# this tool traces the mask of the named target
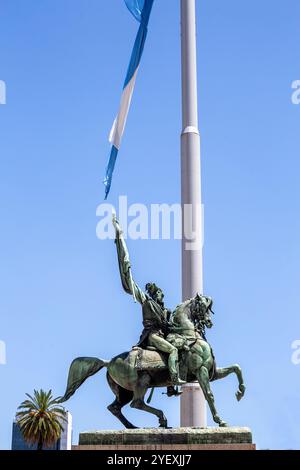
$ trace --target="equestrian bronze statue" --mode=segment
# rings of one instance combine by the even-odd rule
[[[70,367],[66,392],[60,401],[64,402],[69,399],[87,378],[95,374],[103,368],[107,368],[107,381],[115,396],[115,400],[107,407],[123,424],[127,428],[136,428],[122,413],[122,408],[129,403],[131,407],[151,413],[157,416],[161,427],[167,427],[167,420],[163,412],[145,402],[145,396],[148,390],[160,387],[167,387],[169,396],[178,394],[175,386],[191,382],[198,382],[208,403],[214,421],[220,426],[226,426],[226,422],[221,419],[215,407],[214,396],[210,387],[210,382],[223,378],[232,373],[236,374],[238,382],[238,389],[236,393],[237,400],[241,399],[246,391],[240,366],[236,364],[225,368],[217,368],[212,348],[206,340],[205,329],[213,326],[211,317],[213,300],[209,297],[198,294],[177,306],[173,313],[165,307],[163,291],[153,283],[148,283],[144,292],[133,280],[128,252],[118,220],[113,216],[113,222],[116,232],[116,243],[121,280],[124,290],[133,296],[142,306],[143,323],[144,328],[139,341],[131,350],[117,355],[109,361],[91,357],[81,357],[74,360]]]

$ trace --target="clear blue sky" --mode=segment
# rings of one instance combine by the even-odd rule
[[[33,388],[52,388],[56,395],[63,394],[70,360],[80,355],[92,355],[108,359],[137,342],[141,328],[141,310],[122,290],[119,280],[114,243],[96,239],[96,208],[103,198],[102,180],[109,150],[107,136],[116,111],[137,25],[121,0],[0,0],[0,77],[7,85],[7,104],[0,106],[1,207],[0,338],[7,346],[7,364],[0,367],[1,396],[0,409],[0,448],[10,448],[12,422],[17,406]],[[300,338],[299,299],[300,232],[299,145],[300,107],[291,103],[291,82],[300,78],[299,26],[300,6],[297,0],[282,2],[254,0],[197,0],[198,36],[199,110],[202,144],[203,198],[205,206],[205,243],[204,260],[205,292],[215,300],[215,325],[208,336],[220,366],[238,362],[243,366],[247,388],[245,399],[238,404],[235,400],[236,381],[231,377],[212,385],[220,413],[231,425],[250,425],[259,448],[300,448],[300,367],[291,363],[291,342]],[[180,173],[179,138],[181,125],[179,15],[179,0],[155,0],[149,34],[109,201],[116,204],[119,193],[128,196],[129,203],[175,203],[180,201]],[[180,241],[129,241],[135,279],[141,284],[152,279],[164,288],[167,305],[172,308],[180,301]],[[80,431],[98,428],[121,428],[120,424],[105,408],[113,399],[103,372],[89,380],[68,403],[74,422],[74,444]],[[154,403],[163,408],[173,426],[179,424],[179,400],[167,398],[156,390]],[[128,408],[125,415],[138,425],[155,426],[156,418]]]

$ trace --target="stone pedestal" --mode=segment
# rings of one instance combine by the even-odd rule
[[[106,430],[82,432],[79,437],[79,445],[71,447],[74,450],[185,450],[255,450],[255,445],[252,441],[252,434],[250,429],[245,427],[205,428],[187,428],[162,429],[160,428],[120,430]]]

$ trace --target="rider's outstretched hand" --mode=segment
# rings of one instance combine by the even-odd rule
[[[116,233],[120,234],[122,233],[122,229],[121,228],[118,220],[117,219],[116,214],[114,211],[112,214],[112,222],[114,227],[116,231]]]

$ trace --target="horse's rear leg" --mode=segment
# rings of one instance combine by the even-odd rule
[[[142,373],[138,380],[137,385],[134,391],[134,395],[133,400],[130,405],[133,408],[145,411],[152,414],[156,415],[158,418],[160,427],[167,428],[167,419],[164,414],[162,410],[157,409],[148,405],[144,402],[144,398],[151,381],[150,376],[146,373]]]
[[[214,376],[212,380],[218,380],[223,378],[229,375],[230,374],[235,373],[237,377],[239,385],[239,389],[236,393],[236,397],[238,401],[244,396],[245,391],[246,387],[245,387],[241,368],[238,364],[234,364],[234,365],[222,368],[216,368]]]
[[[123,415],[121,411],[122,407],[131,401],[131,397],[129,400],[124,403],[125,402],[119,402],[119,400],[115,399],[107,408],[112,414],[118,418],[127,429],[136,429],[137,427],[127,420],[127,418]]]
[[[133,397],[133,392],[125,389],[120,386],[110,377],[109,373],[107,373],[107,380],[113,393],[115,394],[116,398],[107,408],[111,413],[119,419],[126,428],[131,429],[137,428],[130,422],[124,416],[121,411],[122,407],[129,403]]]

